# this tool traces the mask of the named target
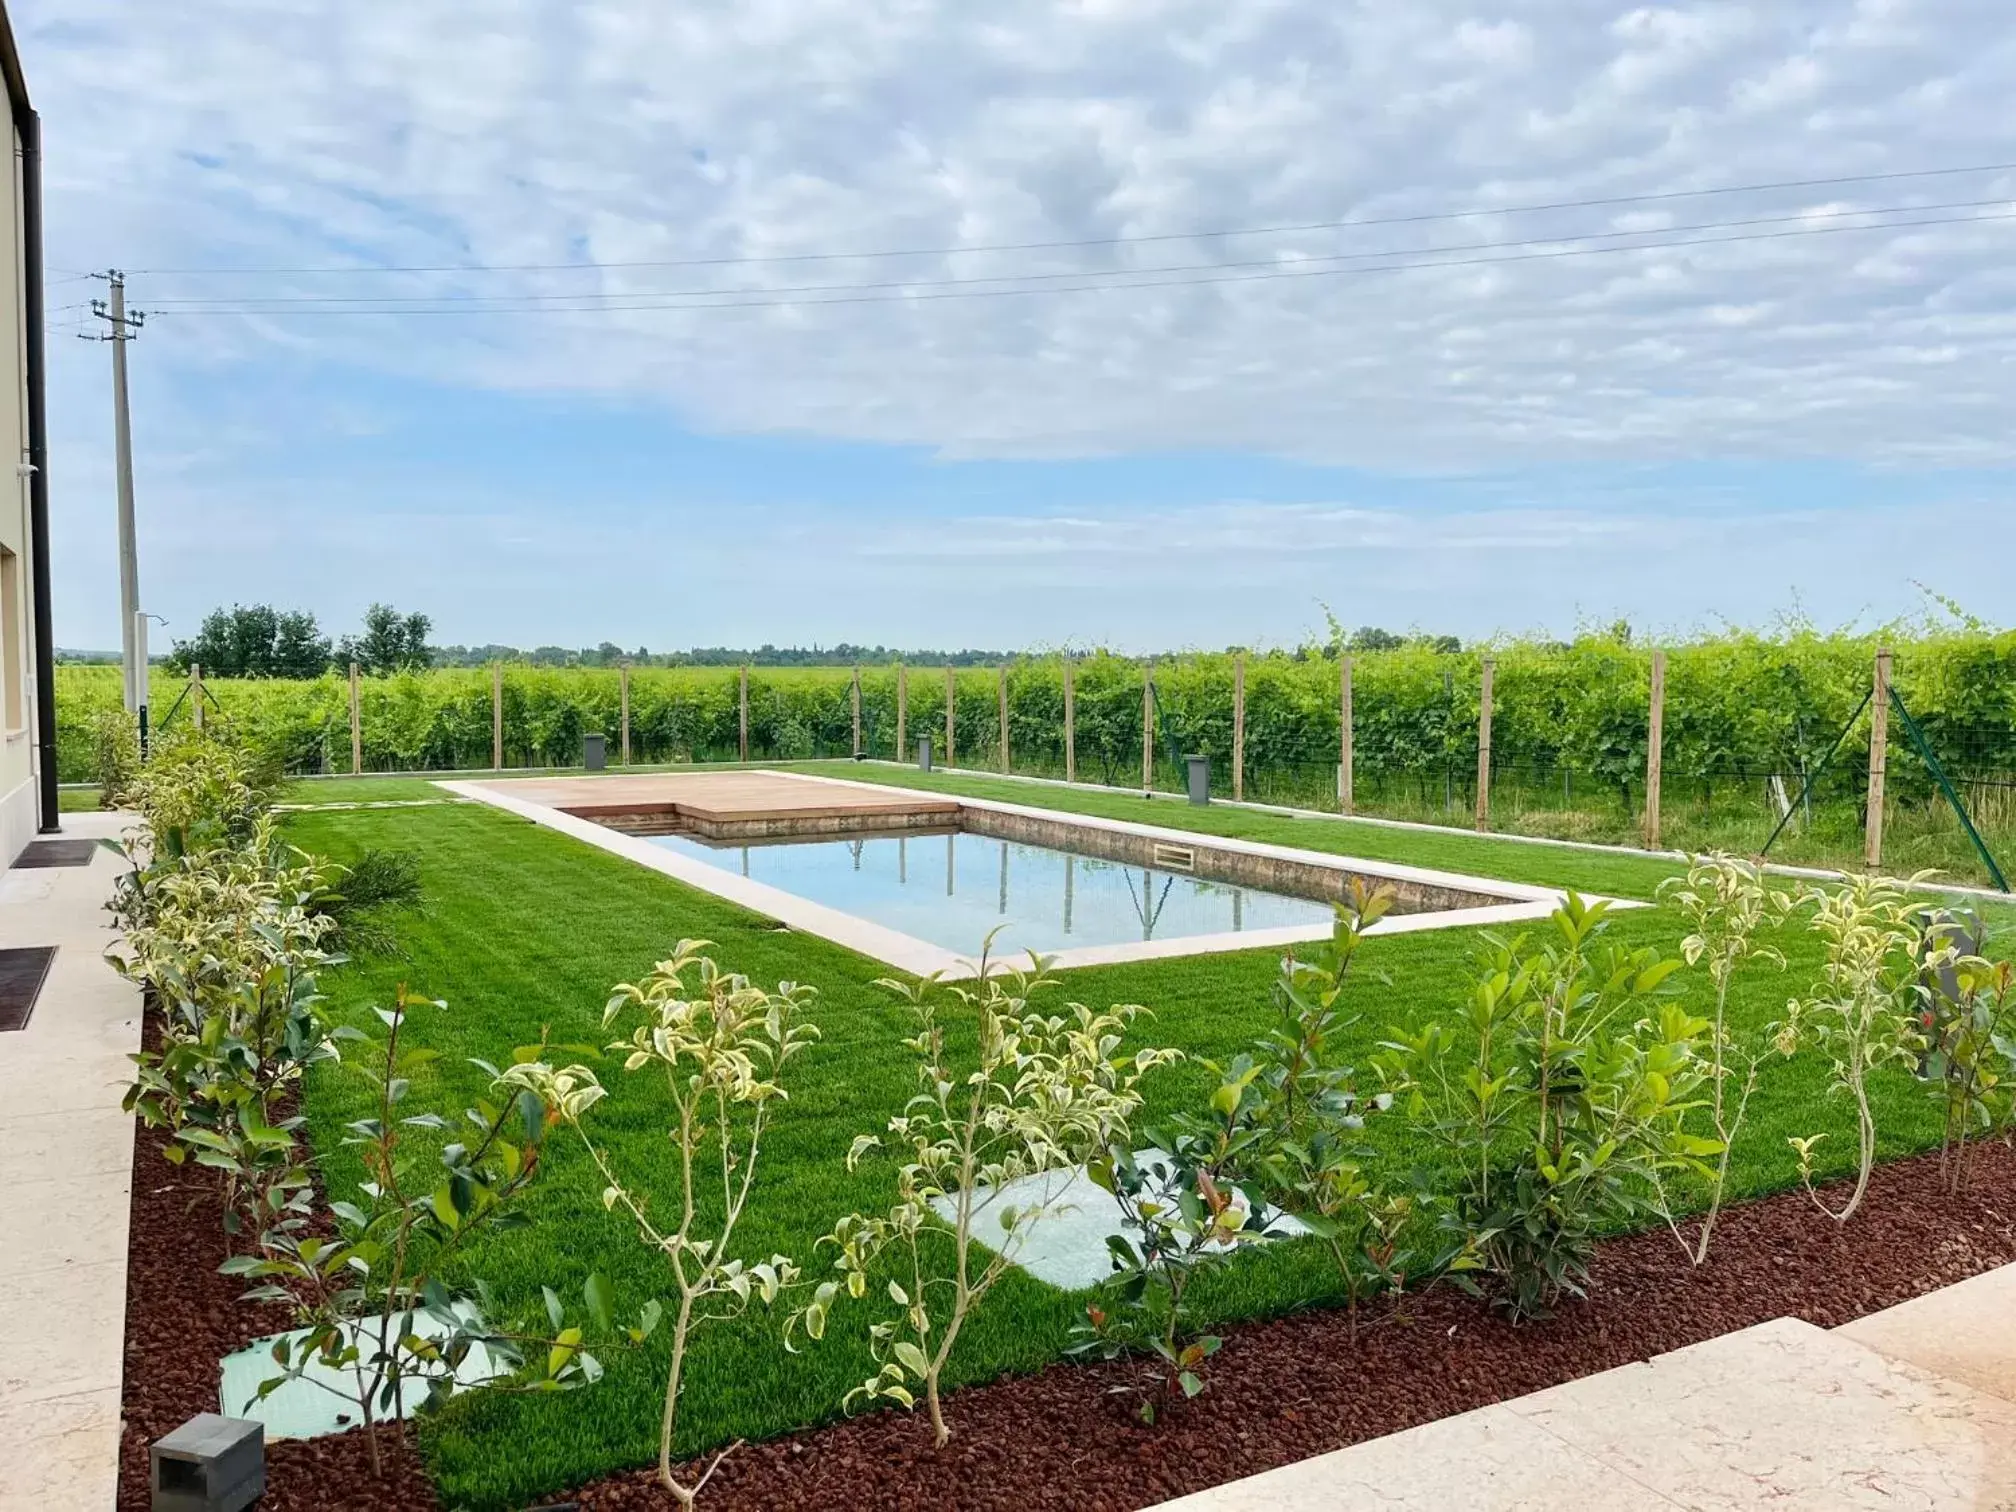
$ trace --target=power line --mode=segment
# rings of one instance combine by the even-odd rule
[[[854,293],[1080,279],[1123,279],[1165,274],[1356,262],[1389,257],[1417,257],[1571,243],[1610,241],[1851,217],[1888,216],[2007,206],[2012,202],[2006,197],[1938,204],[1800,213],[1648,229],[1566,234],[1434,247],[1326,254],[1300,254],[1233,262],[1182,263],[1129,268],[1089,269],[936,279],[727,288],[646,289],[486,295],[450,293],[403,296],[227,296],[154,299],[156,311],[179,309],[201,313],[215,308],[280,313],[299,306],[346,305],[381,307],[432,306],[450,302],[488,309],[535,309],[554,301],[610,301],[643,298],[714,298],[739,294],[770,296],[831,292]],[[571,308],[593,309],[596,305],[576,305]]]
[[[1766,182],[1507,206],[1481,206],[1452,211],[1237,228],[1214,229],[1081,239],[982,244],[945,247],[818,252],[662,260],[581,261],[558,263],[318,266],[282,267],[161,267],[129,270],[154,276],[224,276],[546,272],[631,268],[669,268],[954,255],[1070,249],[1426,223],[1488,215],[1513,215],[1655,203],[1720,195],[1803,189],[2016,171],[2016,163],[1986,164]]]
[[[160,316],[251,315],[521,315],[713,310],[913,302],[1061,294],[1130,292],[1140,290],[1444,268],[1462,268],[1576,257],[1803,238],[1845,233],[1983,223],[2016,218],[2016,209],[1971,216],[1943,217],[1853,225],[1830,225],[1620,246],[1554,248],[1496,256],[1389,263],[1370,266],[1282,269],[1198,278],[1158,278],[1129,283],[1035,286],[1000,289],[953,289],[906,293],[863,293],[835,297],[732,300],[697,303],[648,302],[517,306],[467,303],[429,307],[314,307],[271,310],[252,305],[162,311]]]

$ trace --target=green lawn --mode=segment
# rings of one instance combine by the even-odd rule
[[[403,980],[449,1008],[415,1013],[408,1034],[443,1051],[413,1102],[455,1113],[483,1088],[467,1056],[501,1059],[549,1028],[555,1039],[600,1041],[599,1012],[611,983],[636,977],[683,935],[715,940],[720,960],[762,981],[792,979],[817,986],[821,1042],[793,1065],[792,1098],[764,1148],[765,1173],[739,1238],[745,1255],[784,1251],[821,1267],[813,1243],[842,1211],[890,1201],[894,1177],[886,1164],[846,1173],[842,1158],[854,1134],[879,1128],[913,1090],[902,1009],[869,984],[888,968],[813,937],[779,931],[747,912],[594,848],[480,805],[294,814],[289,837],[338,861],[368,845],[408,846],[420,855],[427,905],[400,925],[404,957],[356,962],[328,980],[335,1014],[357,1024]],[[429,1460],[449,1503],[503,1509],[654,1454],[663,1350],[608,1356],[609,1378],[585,1394],[467,1399],[453,1404],[424,1434]],[[682,1453],[831,1418],[845,1392],[870,1372],[857,1313],[841,1309],[825,1342],[787,1356],[762,1321],[747,1321],[702,1340],[682,1410]],[[1366,826],[1305,821],[1103,795],[1062,794],[1074,809],[1151,816],[1156,822],[1644,896],[1670,868],[1665,863]],[[484,1243],[475,1264],[521,1321],[536,1319],[541,1282],[575,1296],[591,1270],[608,1274],[626,1311],[662,1287],[663,1277],[626,1222],[603,1211],[587,1161],[560,1143],[531,1205],[537,1225]],[[1156,1013],[1140,1035],[1203,1057],[1229,1055],[1264,1027],[1274,958],[1250,952],[1074,971],[1064,981],[1069,997],[1097,1005],[1138,1000]],[[1448,1008],[1462,992],[1474,931],[1446,929],[1368,941],[1353,993],[1365,1041]],[[1814,1053],[1770,1066],[1733,1178],[1744,1194],[1781,1188],[1797,1179],[1785,1136],[1829,1130],[1822,1163],[1839,1172],[1853,1149],[1851,1109],[1823,1096],[1824,1068]],[[957,1376],[968,1381],[1037,1368],[1056,1356],[1083,1302],[1013,1274],[961,1338]],[[1204,1294],[1218,1318],[1263,1315],[1323,1297],[1328,1270],[1307,1250],[1287,1243],[1248,1257]],[[613,1093],[593,1117],[623,1171],[645,1189],[670,1160],[660,1091],[602,1065]],[[341,1184],[356,1175],[338,1131],[363,1111],[363,1086],[338,1068],[319,1069],[307,1100],[314,1137]],[[1810,979],[1818,958],[1812,942],[1795,932],[1783,941],[1793,966],[1787,975],[1760,968],[1738,983],[1736,1023],[1755,1033]],[[1884,1155],[1900,1155],[1937,1139],[1930,1101],[1894,1071],[1878,1079]],[[1151,1077],[1151,1113],[1194,1104],[1207,1080],[1193,1064]],[[1619,916],[1616,938],[1674,948],[1678,919],[1661,908]],[[1381,1160],[1397,1171],[1419,1154],[1396,1121],[1372,1129]],[[1024,802],[1045,791],[999,783]]]

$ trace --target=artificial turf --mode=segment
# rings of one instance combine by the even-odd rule
[[[714,940],[720,961],[765,983],[788,979],[816,986],[821,1043],[791,1065],[790,1104],[775,1121],[737,1246],[749,1258],[781,1250],[824,1272],[815,1241],[843,1211],[887,1205],[895,1184],[886,1162],[846,1172],[843,1157],[854,1134],[878,1130],[914,1090],[905,1010],[871,983],[889,968],[814,937],[793,932],[608,853],[484,806],[295,813],[287,827],[294,842],[339,861],[370,845],[408,847],[419,855],[426,905],[397,923],[401,955],[353,962],[326,981],[336,1017],[362,1025],[401,980],[449,1006],[414,1012],[407,1035],[444,1052],[413,1092],[413,1102],[453,1114],[484,1089],[470,1056],[499,1060],[548,1031],[554,1041],[602,1042],[599,1015],[611,983],[636,978],[683,936]],[[475,1395],[453,1403],[423,1434],[429,1462],[449,1506],[508,1507],[654,1455],[665,1340],[636,1353],[609,1353],[607,1378],[589,1391],[556,1396]],[[756,1317],[704,1335],[692,1360],[681,1416],[680,1452],[779,1433],[838,1413],[843,1394],[872,1371],[862,1335],[873,1308],[839,1308],[826,1340],[789,1355],[777,1346],[774,1321]],[[598,1200],[599,1182],[563,1136],[528,1206],[533,1226],[482,1242],[471,1262],[519,1322],[537,1318],[541,1283],[574,1297],[591,1271],[607,1274],[625,1311],[667,1287],[659,1262]],[[1235,811],[1154,804],[1152,821],[1626,895],[1649,896],[1672,863]],[[1264,950],[1084,969],[1066,974],[1055,1001],[1142,1002],[1155,1012],[1137,1036],[1200,1057],[1229,1057],[1267,1026],[1275,957]],[[1787,1136],[1827,1131],[1817,1162],[1837,1174],[1853,1160],[1853,1112],[1826,1095],[1824,1060],[1813,1050],[1768,1066],[1731,1173],[1734,1196],[1779,1189],[1797,1180]],[[1451,928],[1369,940],[1350,994],[1366,1052],[1387,1027],[1447,1012],[1463,993],[1477,931]],[[953,1374],[963,1382],[1037,1368],[1056,1357],[1084,1303],[1013,1271],[963,1333]],[[1200,1299],[1213,1319],[1259,1316],[1326,1299],[1333,1289],[1326,1263],[1306,1247],[1283,1243],[1248,1256],[1212,1279]],[[669,1168],[662,1084],[627,1077],[608,1059],[598,1067],[613,1092],[591,1118],[629,1182],[648,1191]],[[1796,929],[1783,935],[1789,970],[1750,969],[1736,983],[1731,1022],[1755,1037],[1816,974],[1818,943]],[[339,1067],[317,1069],[307,1102],[313,1135],[340,1186],[356,1169],[339,1142],[342,1123],[364,1113],[365,1086]],[[1930,1098],[1902,1072],[1884,1071],[1874,1081],[1885,1158],[1937,1143]],[[1193,1061],[1149,1078],[1149,1118],[1197,1103],[1209,1074]],[[1617,915],[1612,938],[1674,950],[1681,932],[1677,915],[1654,907]],[[1395,1117],[1367,1131],[1381,1167],[1397,1175],[1424,1153]],[[1140,816],[1140,798],[1068,793],[1073,809]]]

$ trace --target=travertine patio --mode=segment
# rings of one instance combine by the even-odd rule
[[[122,861],[101,847],[88,866],[0,872],[0,946],[57,946],[57,953],[28,1026],[0,1037],[0,1264],[11,1323],[0,1339],[0,1512],[101,1512],[114,1506],[118,1459],[133,1132],[119,1105],[140,1040],[140,994],[103,961],[110,935],[104,905]],[[110,836],[129,815],[65,815],[66,838]]]
[[[1628,1512],[1632,1509],[1883,1509],[1887,1512],[1979,1512],[2016,1507],[2016,1267],[2005,1267],[1829,1332],[1787,1317],[1628,1366],[1291,1465],[1163,1505],[1161,1512],[1307,1512],[1462,1508],[1469,1512]]]

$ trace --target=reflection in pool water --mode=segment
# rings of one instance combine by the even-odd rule
[[[855,837],[747,845],[711,844],[683,835],[650,836],[653,843],[945,948],[971,954],[997,926],[996,952],[1041,951],[1328,923],[1333,912],[1327,903],[972,834]]]

